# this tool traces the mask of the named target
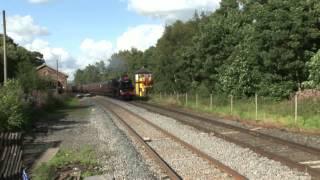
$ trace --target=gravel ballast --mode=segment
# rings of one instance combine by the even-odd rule
[[[123,132],[116,125],[111,117],[108,112],[105,112],[101,106],[95,105],[92,109],[91,121],[95,126],[99,135],[99,140],[105,143],[105,146],[108,147],[110,152],[112,152],[109,159],[107,163],[111,168],[111,174],[106,175],[107,179],[111,177],[117,179],[156,179],[154,174],[150,170],[141,156],[136,150],[132,143]]]
[[[167,135],[144,122],[122,109],[116,108],[113,110],[142,137],[146,137],[151,140],[147,142],[152,149],[156,151],[175,172],[177,172],[182,179],[234,179],[226,173],[221,171],[220,169],[211,164],[207,159],[197,156],[195,153],[178,142],[176,142]],[[112,108],[111,106],[107,109]]]
[[[264,157],[255,153],[249,149],[238,146],[216,137],[214,135],[205,133],[197,130],[189,126],[184,125],[171,118],[167,117],[157,114],[149,112],[144,109],[122,102],[114,100],[107,99],[119,105],[136,113],[161,127],[185,141],[200,149],[204,152],[228,166],[232,168],[250,179],[286,179],[290,180],[297,179],[311,179],[310,175],[293,170],[279,162],[274,161]]]
[[[238,121],[216,117],[213,117],[213,115],[208,113],[203,113],[202,111],[201,115],[210,119],[214,119],[214,121],[216,121],[224,123],[243,128],[250,129],[256,129],[261,133],[262,133],[276,137],[286,140],[301,144],[312,147],[320,149],[320,134],[316,134],[299,132],[292,132],[282,128],[274,128],[261,126],[256,124],[249,121]],[[196,114],[199,113],[190,109],[186,109],[188,111]],[[187,111],[184,108],[172,107],[175,108],[180,109],[184,111]]]

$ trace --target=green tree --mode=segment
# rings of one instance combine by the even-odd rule
[[[37,52],[33,52],[29,51],[23,47],[20,46],[15,43],[14,42],[10,37],[7,37],[7,68],[8,78],[14,78],[17,76],[18,70],[18,64],[24,62],[32,64],[34,66],[38,66],[44,63],[43,55]],[[0,40],[1,38],[0,45],[0,82],[3,82],[3,45],[2,36],[0,33]]]
[[[320,88],[320,50],[318,50],[318,52],[312,57],[310,62],[307,63],[307,65],[309,73],[308,81],[307,81],[304,83],[306,87],[311,88]]]
[[[24,92],[24,93],[29,94],[33,91],[31,90],[45,90],[47,84],[46,80],[39,77],[36,71],[36,69],[34,65],[29,62],[25,61],[18,64],[18,70],[16,78],[20,83],[23,88]]]

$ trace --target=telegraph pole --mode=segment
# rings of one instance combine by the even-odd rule
[[[59,59],[57,57],[56,64],[56,68],[57,82],[56,87],[57,95],[59,92],[59,76],[58,67],[59,69],[58,63]]]
[[[6,40],[6,21],[5,12],[4,9],[2,13],[3,15],[3,50],[4,54],[3,52],[4,58],[3,56],[4,62],[3,61],[4,70],[4,85],[7,81],[7,55]]]

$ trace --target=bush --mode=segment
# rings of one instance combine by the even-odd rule
[[[210,92],[206,85],[204,83],[200,83],[202,84],[196,89],[196,92],[202,97],[208,97],[210,94]]]
[[[26,103],[22,100],[24,95],[23,90],[19,82],[15,80],[9,80],[4,86],[0,88],[0,131],[4,131],[15,130],[21,129],[26,119],[25,114]]]
[[[49,79],[43,79],[39,77],[34,66],[34,65],[29,62],[22,62],[18,64],[18,68],[17,77],[16,77],[19,81],[23,89],[26,94],[30,94],[32,91],[36,90],[40,90],[40,91],[44,90],[48,88],[48,85]]]
[[[309,73],[308,81],[304,82],[303,85],[307,88],[320,88],[320,72],[319,74],[320,68],[320,49],[311,59],[307,64],[307,66]]]

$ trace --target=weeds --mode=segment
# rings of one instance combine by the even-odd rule
[[[186,96],[184,95],[176,96],[178,95],[169,95],[165,96],[153,95],[151,97],[151,101],[162,104],[179,106],[189,108],[197,111],[210,113],[224,117],[231,117],[234,119],[239,119],[249,121],[253,121],[257,123],[261,123],[289,128],[295,128],[309,130],[320,130],[320,111],[318,107],[320,107],[320,99],[304,99],[298,101],[298,117],[296,122],[295,119],[295,111],[294,100],[280,100],[263,97],[258,97],[258,109],[257,120],[256,117],[256,109],[255,98],[249,98],[233,97],[233,102],[232,113],[231,110],[231,96],[213,96],[212,101],[212,107],[210,104],[210,96],[198,96],[198,103],[196,103],[196,96],[188,95],[188,100],[186,105]]]
[[[97,156],[92,148],[86,147],[78,151],[74,150],[60,150],[48,163],[44,163],[42,164],[32,172],[32,175],[33,179],[38,180],[49,180],[54,179],[64,172],[72,170],[72,168],[79,168],[81,171],[81,177],[83,178],[89,176],[101,174],[99,170],[99,164],[97,160]]]

